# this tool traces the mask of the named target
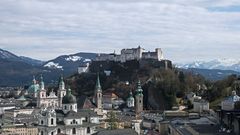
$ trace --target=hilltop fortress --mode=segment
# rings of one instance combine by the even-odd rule
[[[93,60],[89,66],[89,72],[94,72],[92,73],[101,72],[106,72],[110,75],[112,73],[120,73],[121,71],[121,76],[124,76],[126,79],[129,74],[130,73],[134,72],[139,69],[145,69],[148,67],[163,69],[172,69],[172,62],[169,60],[163,58],[163,53],[161,49],[160,48],[156,48],[154,52],[147,51],[139,46],[136,48],[132,48],[122,49],[120,54],[113,53],[107,54],[98,54],[98,55],[95,60]]]
[[[107,61],[124,62],[134,60],[149,59],[153,59],[159,61],[163,60],[163,53],[161,49],[162,48],[156,48],[154,53],[149,51],[147,53],[144,49],[139,46],[138,48],[124,49],[121,50],[121,54],[118,55],[114,53],[108,54],[100,54],[96,57],[96,61]]]

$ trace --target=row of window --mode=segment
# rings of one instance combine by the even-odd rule
[[[71,105],[70,108],[71,111],[73,109],[73,105]],[[67,106],[65,104],[64,109],[67,110]],[[77,109],[77,106],[75,104],[74,108]]]
[[[53,125],[54,125],[54,119],[52,117],[51,120],[50,124]],[[41,125],[44,125],[44,121],[42,119],[41,121]]]
[[[76,128],[73,128],[72,130],[72,134],[76,134]],[[57,131],[58,134],[61,133],[61,129],[58,128]],[[41,131],[40,134],[43,135],[44,135],[44,131]],[[51,132],[51,135],[54,135],[54,132]],[[89,133],[90,133],[90,132],[89,131]]]

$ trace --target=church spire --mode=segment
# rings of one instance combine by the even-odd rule
[[[95,89],[95,95],[93,99],[93,103],[95,103],[96,107],[101,110],[102,108],[102,90],[99,77],[99,74],[97,74],[97,77]]]
[[[97,79],[95,89],[97,91],[102,91],[102,90],[99,77],[99,73],[98,72]]]

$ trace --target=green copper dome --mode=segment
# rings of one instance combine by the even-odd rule
[[[34,76],[33,77],[32,85],[30,87],[29,85],[28,92],[31,93],[36,93],[39,89],[39,84],[37,84],[37,83]]]
[[[63,97],[62,102],[64,104],[72,104],[77,103],[76,97],[75,96],[71,94],[71,90],[70,87],[67,91],[67,94]]]

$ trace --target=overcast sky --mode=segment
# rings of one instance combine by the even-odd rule
[[[19,55],[23,55],[42,60],[48,60],[63,54],[70,54],[80,52],[104,52],[108,53],[114,51],[118,52],[123,48],[132,48],[140,45],[147,50],[151,51],[157,48],[162,48],[165,57],[174,61],[180,62],[198,60],[207,60],[219,58],[231,58],[240,59],[240,0],[0,0],[0,48],[5,49]]]

